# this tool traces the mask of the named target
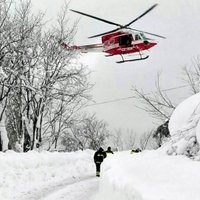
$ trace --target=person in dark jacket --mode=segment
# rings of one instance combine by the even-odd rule
[[[108,147],[106,151],[106,154],[113,154],[113,150],[112,152],[111,147]]]
[[[164,138],[166,138],[170,137],[170,134],[168,126],[169,122],[169,120],[166,120],[165,123],[159,126],[153,136],[153,137],[157,139],[158,145],[160,148],[162,144]]]
[[[94,161],[96,165],[96,176],[99,177],[100,177],[100,170],[101,164],[103,161],[105,157],[106,159],[106,155],[107,156],[105,151],[104,151],[102,147],[100,147],[99,150],[96,151],[94,155]]]
[[[160,125],[157,129],[155,135],[157,135],[161,134],[162,136],[169,137],[170,135],[169,129],[168,128],[169,120],[166,120],[164,124]]]

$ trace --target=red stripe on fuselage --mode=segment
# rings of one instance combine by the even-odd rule
[[[150,49],[151,48],[157,44],[158,43],[153,43],[149,42],[148,44],[144,44],[143,42],[141,43],[135,44],[129,47],[126,47],[125,45],[112,48],[113,47],[109,48],[111,49],[105,50],[105,52],[113,55],[122,54],[134,53]]]

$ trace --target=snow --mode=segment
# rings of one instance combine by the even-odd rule
[[[38,199],[43,197],[49,193],[49,188],[61,188],[63,183],[67,185],[75,182],[81,178],[91,176],[91,172],[95,170],[93,162],[93,152],[89,150],[82,152],[65,153],[61,152],[41,152],[31,151],[27,153],[16,153],[13,151],[8,151],[4,153],[0,153],[0,200],[25,199]]]
[[[169,124],[169,128],[171,136],[171,137],[168,143],[166,143],[165,148],[166,148],[168,153],[171,154],[176,154],[181,155],[179,154],[187,155],[199,160],[200,158],[199,152],[200,134],[200,93],[198,93],[194,95],[181,102],[174,111],[170,119]]]
[[[110,162],[110,166],[112,166],[104,175],[102,184],[100,182],[100,191],[95,200],[100,200],[103,196],[103,191],[106,190],[110,195],[104,197],[104,200],[111,199],[119,200],[123,199],[154,200],[173,200],[177,199],[184,200],[188,200],[190,199],[195,200],[200,199],[199,184],[200,173],[199,172],[200,163],[189,159],[183,156],[170,156],[166,155],[163,151],[145,151],[141,153],[135,154],[129,154],[129,152],[122,152],[117,155],[117,159],[113,158]],[[111,198],[113,193],[116,198]]]
[[[94,151],[87,150],[68,153],[64,152],[51,152],[41,151],[43,152],[30,151],[27,153],[17,153],[13,151],[0,152],[0,199],[3,200],[97,200],[200,200],[200,156],[199,152],[200,130],[200,94],[196,94],[185,100],[176,108],[169,121],[169,126],[171,137],[162,147],[156,150],[145,150],[139,153],[130,154],[130,151],[115,152],[107,157],[102,164],[101,177],[95,177],[95,166],[93,160]]]
[[[142,200],[200,200],[200,181],[200,162],[192,160],[183,155],[175,156],[168,156],[162,148],[158,150],[148,151],[147,150],[140,153],[130,154],[130,151],[116,152],[105,159],[102,165],[101,178],[95,177],[95,166],[93,162],[93,157],[94,151],[88,150],[68,153],[60,152],[37,152],[33,151],[26,153],[16,153],[12,151],[8,151],[4,153],[0,153],[0,194],[1,200],[40,200],[59,200],[63,199],[68,200]]]
[[[192,121],[190,120],[196,116],[194,115],[198,115],[197,121],[198,119],[199,121],[200,111],[200,93],[197,94],[192,96],[188,98],[178,105],[174,112],[173,113],[170,119],[169,126],[171,136],[172,135],[176,134],[177,131],[180,131],[184,129],[184,128],[187,129],[190,127],[185,128],[190,124],[193,124],[188,122]]]

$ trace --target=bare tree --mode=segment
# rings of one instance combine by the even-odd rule
[[[157,149],[159,146],[156,139],[153,136],[155,132],[155,130],[150,130],[150,131],[143,133],[139,138],[140,149],[142,150],[149,149]]]
[[[154,118],[156,118],[163,121],[166,119],[170,119],[169,118],[171,115],[176,106],[174,104],[167,95],[161,88],[160,83],[160,74],[158,74],[158,78],[156,84],[157,92],[153,93],[145,94],[141,89],[141,91],[139,90],[135,87],[132,89],[135,95],[135,98],[139,100],[144,106],[145,107],[140,108],[148,113]]]
[[[191,66],[185,66],[182,68],[183,74],[183,79],[190,87],[190,91],[191,89],[192,94],[195,94],[200,92],[200,57],[198,56],[195,58],[194,58]]]
[[[111,140],[113,144],[113,149],[122,151],[123,150],[129,150],[135,148],[137,145],[137,135],[133,130],[129,130],[129,129],[126,131],[122,133],[122,130],[120,129],[116,129],[115,131],[114,129],[114,134],[111,135]]]
[[[97,149],[104,144],[105,141],[109,135],[108,126],[108,125],[105,121],[101,120],[98,120],[95,114],[91,115],[91,116],[89,115],[84,117],[83,122],[84,125],[83,130],[84,137],[87,139],[88,143],[88,148],[96,150]]]
[[[119,150],[124,150],[124,144],[122,136],[123,134],[122,135],[122,131],[121,129],[117,129],[113,132],[115,133],[111,135],[112,140],[111,138],[111,140],[113,144],[114,148],[112,148],[118,151]]]
[[[124,138],[124,148],[125,150],[129,150],[135,148],[136,144],[136,133],[133,132],[133,130],[127,130],[127,133],[125,137]]]
[[[145,94],[142,90],[140,90],[135,87],[133,87],[133,91],[135,95],[136,100],[137,98],[144,106],[145,107],[140,108],[144,110],[148,113],[154,118],[161,120],[162,122],[166,119],[169,119],[171,115],[176,106],[176,103],[171,100],[167,95],[165,91],[168,91],[166,90],[161,89],[160,82],[160,74],[158,74],[158,76],[156,84],[157,92]],[[196,94],[196,93],[200,92],[200,86],[199,88],[200,78],[200,59],[198,55],[195,59],[194,57],[192,64],[189,66],[185,66],[182,68],[183,74],[183,79],[188,85],[192,94]]]
[[[74,122],[71,127],[66,133],[64,137],[64,143],[67,151],[72,150],[70,147],[72,140],[77,151],[77,149],[82,149],[82,150],[87,148],[95,150],[99,148],[101,146],[103,146],[107,138],[110,136],[107,123],[106,122],[102,120],[98,120],[95,114],[91,115],[85,114],[81,117],[79,122],[75,121]]]
[[[44,127],[43,136],[44,142],[45,142],[49,141],[50,145],[51,146],[48,147],[52,149],[52,145],[54,145],[55,150],[57,147],[58,142],[60,139],[64,140],[66,133],[70,138],[71,136],[70,132],[69,134],[69,129],[70,129],[76,139],[78,140],[78,135],[77,138],[75,133],[78,133],[79,125],[78,113],[83,105],[84,102],[82,98],[78,97],[78,94],[76,98],[69,99],[64,96],[61,99],[57,100],[50,105],[48,107],[48,111],[45,116],[45,120]]]

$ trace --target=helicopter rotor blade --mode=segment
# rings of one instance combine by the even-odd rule
[[[166,37],[156,34],[144,31],[143,31],[136,29],[130,28],[129,26],[141,18],[148,13],[158,5],[159,4],[155,4],[152,6],[142,14],[138,17],[132,21],[125,25],[123,25],[110,21],[104,19],[88,14],[81,12],[76,10],[70,9],[71,11],[88,17],[104,22],[112,25],[118,26],[120,28],[113,29],[113,30],[102,33],[95,35],[89,37],[89,38],[93,38],[101,36],[107,34],[112,33],[119,30],[125,28],[123,29],[128,29],[139,32],[148,34],[154,36],[159,37],[165,39],[166,39]]]
[[[131,25],[131,24],[135,22],[141,18],[153,9],[159,4],[155,4],[152,6],[142,14],[138,17],[129,23],[124,26],[127,27]]]
[[[121,27],[123,27],[123,25],[112,22],[98,17],[91,15],[78,11],[70,9],[72,11],[79,14],[89,17],[93,18],[97,20],[102,21],[109,24],[115,25]]]
[[[119,28],[106,32],[99,34],[88,37],[89,38],[93,38],[101,36],[107,34],[112,33],[121,29],[122,28]]]
[[[127,27],[127,29],[128,29],[136,31],[147,34],[158,37],[165,39],[166,39],[166,37],[156,34],[144,31],[140,30]]]

